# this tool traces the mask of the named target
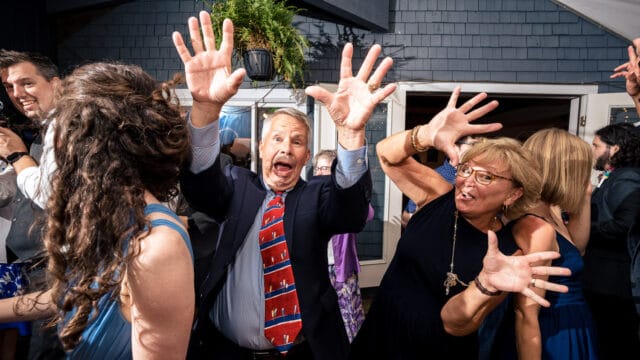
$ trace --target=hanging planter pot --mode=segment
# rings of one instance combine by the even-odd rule
[[[271,52],[265,49],[248,49],[243,54],[244,66],[250,79],[256,81],[268,81],[273,80],[275,74],[274,69],[273,58]]]

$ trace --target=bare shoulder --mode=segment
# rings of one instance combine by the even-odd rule
[[[147,299],[152,300],[155,295],[161,296],[168,290],[180,290],[187,284],[191,285],[193,277],[193,263],[189,248],[179,232],[165,225],[152,226],[151,230],[140,238],[140,252],[132,261],[131,265],[127,272],[127,276],[133,294],[137,296],[136,305],[141,306]],[[183,229],[182,224],[169,216],[158,213],[153,213],[149,215],[150,220],[161,218],[167,219]],[[171,303],[171,299],[166,299],[165,303]]]
[[[140,238],[140,251],[127,270],[127,285],[130,290],[132,327],[132,349],[139,354],[144,353],[143,358],[174,358],[172,354],[179,354],[183,358],[188,341],[189,330],[193,319],[195,298],[193,271],[193,263],[187,244],[178,231],[169,226],[157,224]],[[152,213],[148,215],[149,220],[166,219],[184,230],[182,223],[170,216],[160,213]]]
[[[513,228],[514,233],[521,232],[526,232],[537,229],[542,228],[546,226],[552,226],[546,221],[540,217],[528,214],[525,215],[516,220]]]
[[[160,262],[160,264],[174,263],[175,261],[184,256],[190,258],[188,247],[180,232],[166,225],[154,225],[149,232],[140,239],[140,261],[144,262]],[[172,222],[186,233],[183,223],[177,221],[171,217],[164,214],[152,213],[149,220],[164,219]]]
[[[513,231],[514,236],[519,247],[526,253],[532,251],[555,250],[557,247],[555,240],[556,231],[552,225],[543,219],[536,216],[527,216],[525,215],[514,224]]]

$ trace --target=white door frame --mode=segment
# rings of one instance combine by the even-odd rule
[[[568,96],[571,100],[569,131],[577,135],[581,124],[579,120],[584,96],[597,93],[598,85],[529,84],[464,83],[444,82],[433,83],[413,82],[399,82],[397,90],[390,96],[389,106],[388,135],[405,130],[406,118],[406,105],[407,93],[416,92],[451,93],[456,86],[461,86],[463,93],[474,93],[487,92],[490,98],[492,94],[517,94],[536,95],[540,97],[551,96]],[[402,193],[387,176],[385,181],[386,188],[385,192],[383,242],[383,258],[375,260],[361,262],[362,271],[360,275],[360,282],[362,287],[369,287],[378,285],[394,254],[401,233],[400,216],[402,212]]]

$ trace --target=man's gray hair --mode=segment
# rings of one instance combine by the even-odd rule
[[[304,113],[294,108],[286,107],[288,108],[281,108],[268,115],[263,122],[261,137],[263,141],[270,128],[272,119],[277,115],[287,115],[294,118],[304,125],[307,131],[307,147],[310,147],[311,143],[312,135],[312,131],[310,123],[308,116]]]

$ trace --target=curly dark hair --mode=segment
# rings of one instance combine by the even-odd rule
[[[640,139],[639,130],[629,123],[619,123],[606,126],[596,131],[595,135],[600,137],[601,141],[610,146],[618,145],[619,149],[610,159],[610,165],[615,168],[628,167],[640,167]]]
[[[97,312],[98,301],[105,293],[117,300],[128,264],[139,254],[139,237],[147,231],[150,225],[145,218],[144,191],[148,191],[161,201],[167,201],[178,193],[178,173],[190,154],[190,139],[185,120],[181,116],[178,105],[172,90],[173,82],[159,84],[138,66],[113,63],[94,63],[79,67],[63,81],[58,94],[59,105],[55,112],[55,157],[58,169],[52,180],[52,194],[47,205],[47,224],[44,242],[48,255],[48,273],[55,303],[59,310],[51,325],[62,324],[59,334],[65,350],[73,349],[79,342],[86,325]]]

